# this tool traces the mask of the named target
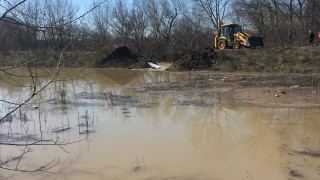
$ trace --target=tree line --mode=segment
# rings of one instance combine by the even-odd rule
[[[90,51],[106,46],[112,47],[119,46],[127,46],[150,58],[163,59],[170,59],[200,47],[213,46],[213,37],[220,25],[221,21],[228,23],[237,23],[243,26],[244,30],[252,34],[264,37],[265,45],[270,47],[279,46],[306,46],[309,31],[320,31],[320,2],[316,0],[132,0],[119,0],[93,1],[91,5],[93,11],[80,15],[79,7],[71,1],[65,0],[2,0],[0,4],[0,51],[17,50],[26,51],[55,49],[53,50],[61,50],[68,44],[68,51]],[[8,12],[1,14],[17,3],[21,3]]]

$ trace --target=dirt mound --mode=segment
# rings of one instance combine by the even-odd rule
[[[144,57],[143,56],[128,48],[123,46],[124,47],[119,47],[117,48],[109,54],[108,54],[104,57],[98,61],[97,60],[96,67],[105,67],[124,68],[142,68],[146,66],[146,61]]]
[[[237,49],[214,50],[208,48],[200,49],[184,55],[175,62],[169,69],[170,70],[184,71],[195,70],[205,70],[220,71],[233,72],[237,71],[248,72],[266,72],[289,73],[320,73],[320,52],[318,47],[282,47],[280,48],[272,48],[250,49],[249,48]]]
[[[169,69],[170,70],[177,70],[181,71],[186,70],[204,70],[211,69],[213,65],[213,62],[216,56],[216,54],[214,50],[210,48],[202,48],[191,52],[184,55],[175,62]]]

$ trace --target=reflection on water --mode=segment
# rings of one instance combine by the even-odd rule
[[[5,122],[1,123],[1,143],[18,143],[33,142],[43,139],[49,139],[64,143],[77,142],[68,145],[58,146],[27,146],[31,149],[21,160],[15,159],[23,151],[24,147],[0,145],[0,161],[12,160],[3,167],[13,167],[17,166],[21,169],[31,169],[58,160],[58,165],[49,170],[55,174],[42,172],[32,173],[22,173],[11,171],[1,171],[0,175],[1,179],[146,179],[279,179],[320,179],[320,113],[318,109],[305,108],[277,108],[250,106],[234,106],[232,101],[216,94],[214,88],[198,88],[191,85],[187,73],[111,69],[68,69],[40,95]],[[26,96],[23,89],[1,82],[0,99],[21,101]],[[1,101],[1,116],[13,107]]]

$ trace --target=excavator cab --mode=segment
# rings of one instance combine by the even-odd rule
[[[242,26],[241,26],[237,24],[227,24],[225,25],[221,25],[221,27],[216,34],[214,40],[214,47],[218,48],[219,49],[224,49],[229,48],[238,49],[244,46],[246,47],[263,46],[263,38],[261,37],[253,37],[251,36],[247,33],[242,31]]]
[[[232,24],[233,25],[223,26],[222,25],[221,29],[220,37],[226,37],[224,38],[228,41],[234,41],[234,37],[235,33],[240,32],[242,32],[242,27],[238,25]]]

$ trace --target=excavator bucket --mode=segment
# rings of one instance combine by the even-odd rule
[[[249,37],[248,42],[250,45],[250,47],[263,47],[264,45],[263,41],[263,37],[255,36],[251,36],[253,37]]]

